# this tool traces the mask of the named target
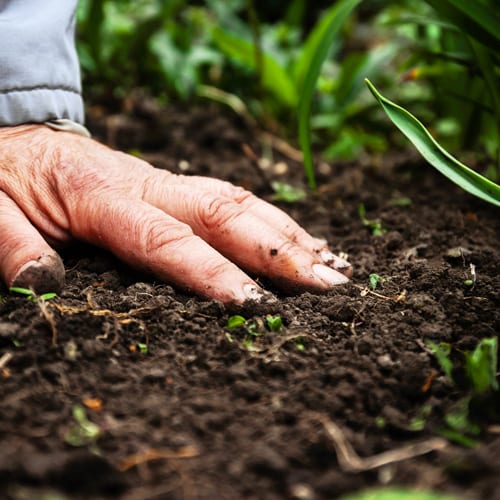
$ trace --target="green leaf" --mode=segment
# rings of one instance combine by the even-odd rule
[[[499,388],[496,378],[497,368],[497,360],[498,342],[496,337],[484,339],[480,342],[472,353],[466,353],[466,369],[470,380],[473,386],[474,390],[477,394],[482,394],[491,389],[497,391]]]
[[[371,220],[366,218],[366,210],[364,204],[360,203],[358,207],[358,213],[361,221],[363,225],[369,228],[374,236],[379,236],[385,234],[386,230],[382,225],[381,221],[377,219]]]
[[[57,295],[57,294],[53,292],[49,292],[41,295],[39,297],[40,300],[44,300],[46,301],[56,297]]]
[[[299,129],[299,140],[304,157],[304,167],[310,188],[315,190],[316,184],[311,146],[311,130],[310,119],[312,104],[312,100],[321,68],[326,57],[337,34],[346,21],[352,11],[362,0],[339,0],[329,12],[324,22],[315,34],[306,51],[304,57],[308,64],[308,68],[303,80],[303,86],[299,81],[300,97],[298,107]]]
[[[467,435],[468,434],[477,435],[480,433],[480,429],[478,425],[470,421],[470,412],[469,408],[470,398],[465,398],[458,401],[445,416],[445,421],[451,430],[458,433]]]
[[[34,296],[34,292],[31,290],[26,288],[18,287],[11,287],[10,286],[9,291],[27,296],[28,298],[32,298]]]
[[[430,5],[441,15],[454,23],[462,32],[471,36],[486,46],[496,51],[500,51],[500,18],[494,8],[477,1],[463,0],[425,0]]]
[[[432,353],[435,357],[442,370],[450,381],[453,383],[453,379],[452,375],[453,365],[449,357],[451,350],[451,345],[443,342],[437,344],[429,340],[426,344]]]
[[[267,314],[266,319],[267,327],[268,325],[270,331],[274,332],[278,332],[281,331],[282,327],[282,320],[280,316],[280,315],[268,315]]]
[[[84,408],[80,405],[74,406],[72,411],[75,422],[67,431],[64,437],[65,441],[72,446],[78,447],[88,445],[97,440],[101,434],[101,429],[95,424],[88,419]]]
[[[234,315],[230,317],[229,316],[226,327],[231,330],[237,328],[246,324],[246,320],[243,316],[239,315]]]
[[[148,345],[145,343],[138,342],[137,345],[138,346],[141,353],[142,354],[148,354]]]
[[[458,500],[457,497],[454,497],[440,493],[425,491],[419,491],[394,487],[386,487],[388,488],[375,489],[353,494],[347,496],[343,496],[340,500]]]
[[[439,145],[425,128],[419,120],[402,107],[392,102],[380,94],[369,80],[365,80],[369,88],[391,120],[412,143],[424,158],[435,168],[466,191],[496,206],[500,206],[500,186],[477,173],[457,160]]]
[[[294,203],[306,199],[307,193],[301,188],[295,187],[289,184],[282,182],[276,181],[271,182],[271,186],[275,193],[272,197],[273,201],[282,201],[288,203]]]
[[[369,275],[370,288],[374,291],[375,289],[376,291],[377,286],[385,281],[385,279],[375,273],[373,273]]]
[[[417,414],[410,422],[408,426],[408,430],[416,432],[422,431],[425,427],[427,419],[430,415],[432,411],[432,405],[423,405],[419,410]]]
[[[292,79],[284,68],[268,53],[264,52],[262,55],[262,86],[284,105],[290,108],[296,108],[298,100],[298,92]],[[253,71],[257,71],[257,63],[254,43],[227,32],[218,27],[214,27],[212,31],[213,38],[219,49],[232,59],[238,62],[248,69]]]

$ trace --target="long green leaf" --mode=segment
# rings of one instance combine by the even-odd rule
[[[284,68],[269,54],[264,52],[262,55],[262,84],[265,89],[273,94],[276,99],[289,108],[296,108],[298,100],[298,92],[292,79]],[[247,68],[253,71],[257,71],[257,63],[255,55],[255,47],[253,43],[249,41],[227,32],[218,27],[214,27],[212,33],[213,39],[218,46],[227,56],[243,65]]]
[[[458,500],[458,498],[453,496],[437,492],[413,490],[400,487],[387,487],[359,492],[341,497],[341,500]]]
[[[365,80],[369,88],[391,120],[412,143],[424,158],[435,168],[466,191],[497,206],[500,206],[500,186],[477,173],[457,160],[439,145],[419,120],[402,107],[392,102],[380,94],[369,80]]]
[[[299,129],[299,139],[304,158],[304,166],[309,185],[311,189],[316,189],[316,184],[311,147],[311,134],[310,119],[313,96],[322,65],[337,34],[353,10],[362,0],[342,0],[335,4],[334,9],[329,12],[328,23],[322,29],[315,43],[315,49],[311,54],[308,71],[305,75],[303,83],[301,87],[300,98],[298,107]]]
[[[500,51],[500,17],[495,10],[477,1],[465,0],[426,0],[439,14],[455,23],[459,29],[493,50]]]

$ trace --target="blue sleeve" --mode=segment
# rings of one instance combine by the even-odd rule
[[[75,28],[75,14],[78,0],[0,0],[0,126],[15,125],[31,122],[41,123],[52,120],[66,119],[83,124],[84,116],[81,88],[79,64],[74,42]]]

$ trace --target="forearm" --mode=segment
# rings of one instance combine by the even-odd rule
[[[39,123],[59,119],[67,119],[83,124],[83,107],[81,92],[79,65],[74,43],[75,18],[76,0],[0,0],[0,126],[14,125],[31,122]]]

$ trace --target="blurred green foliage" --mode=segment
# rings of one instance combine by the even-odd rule
[[[363,81],[368,77],[389,98],[408,108],[429,126],[431,132],[446,148],[457,151],[473,151],[486,167],[498,160],[499,99],[500,59],[497,44],[500,25],[494,6],[497,0],[462,1],[373,0],[359,3],[332,41],[318,78],[310,118],[313,142],[331,159],[353,159],[367,152],[382,152],[390,146],[405,144],[387,121]],[[90,99],[121,99],[134,88],[143,87],[159,99],[192,102],[210,94],[207,89],[217,89],[244,102],[244,111],[266,128],[297,142],[298,106],[302,85],[312,60],[314,42],[324,29],[328,15],[339,2],[295,0],[204,0],[189,2],[182,0],[80,0],[78,15],[78,44],[86,96]],[[484,17],[464,25],[462,8],[491,13],[484,27]]]

